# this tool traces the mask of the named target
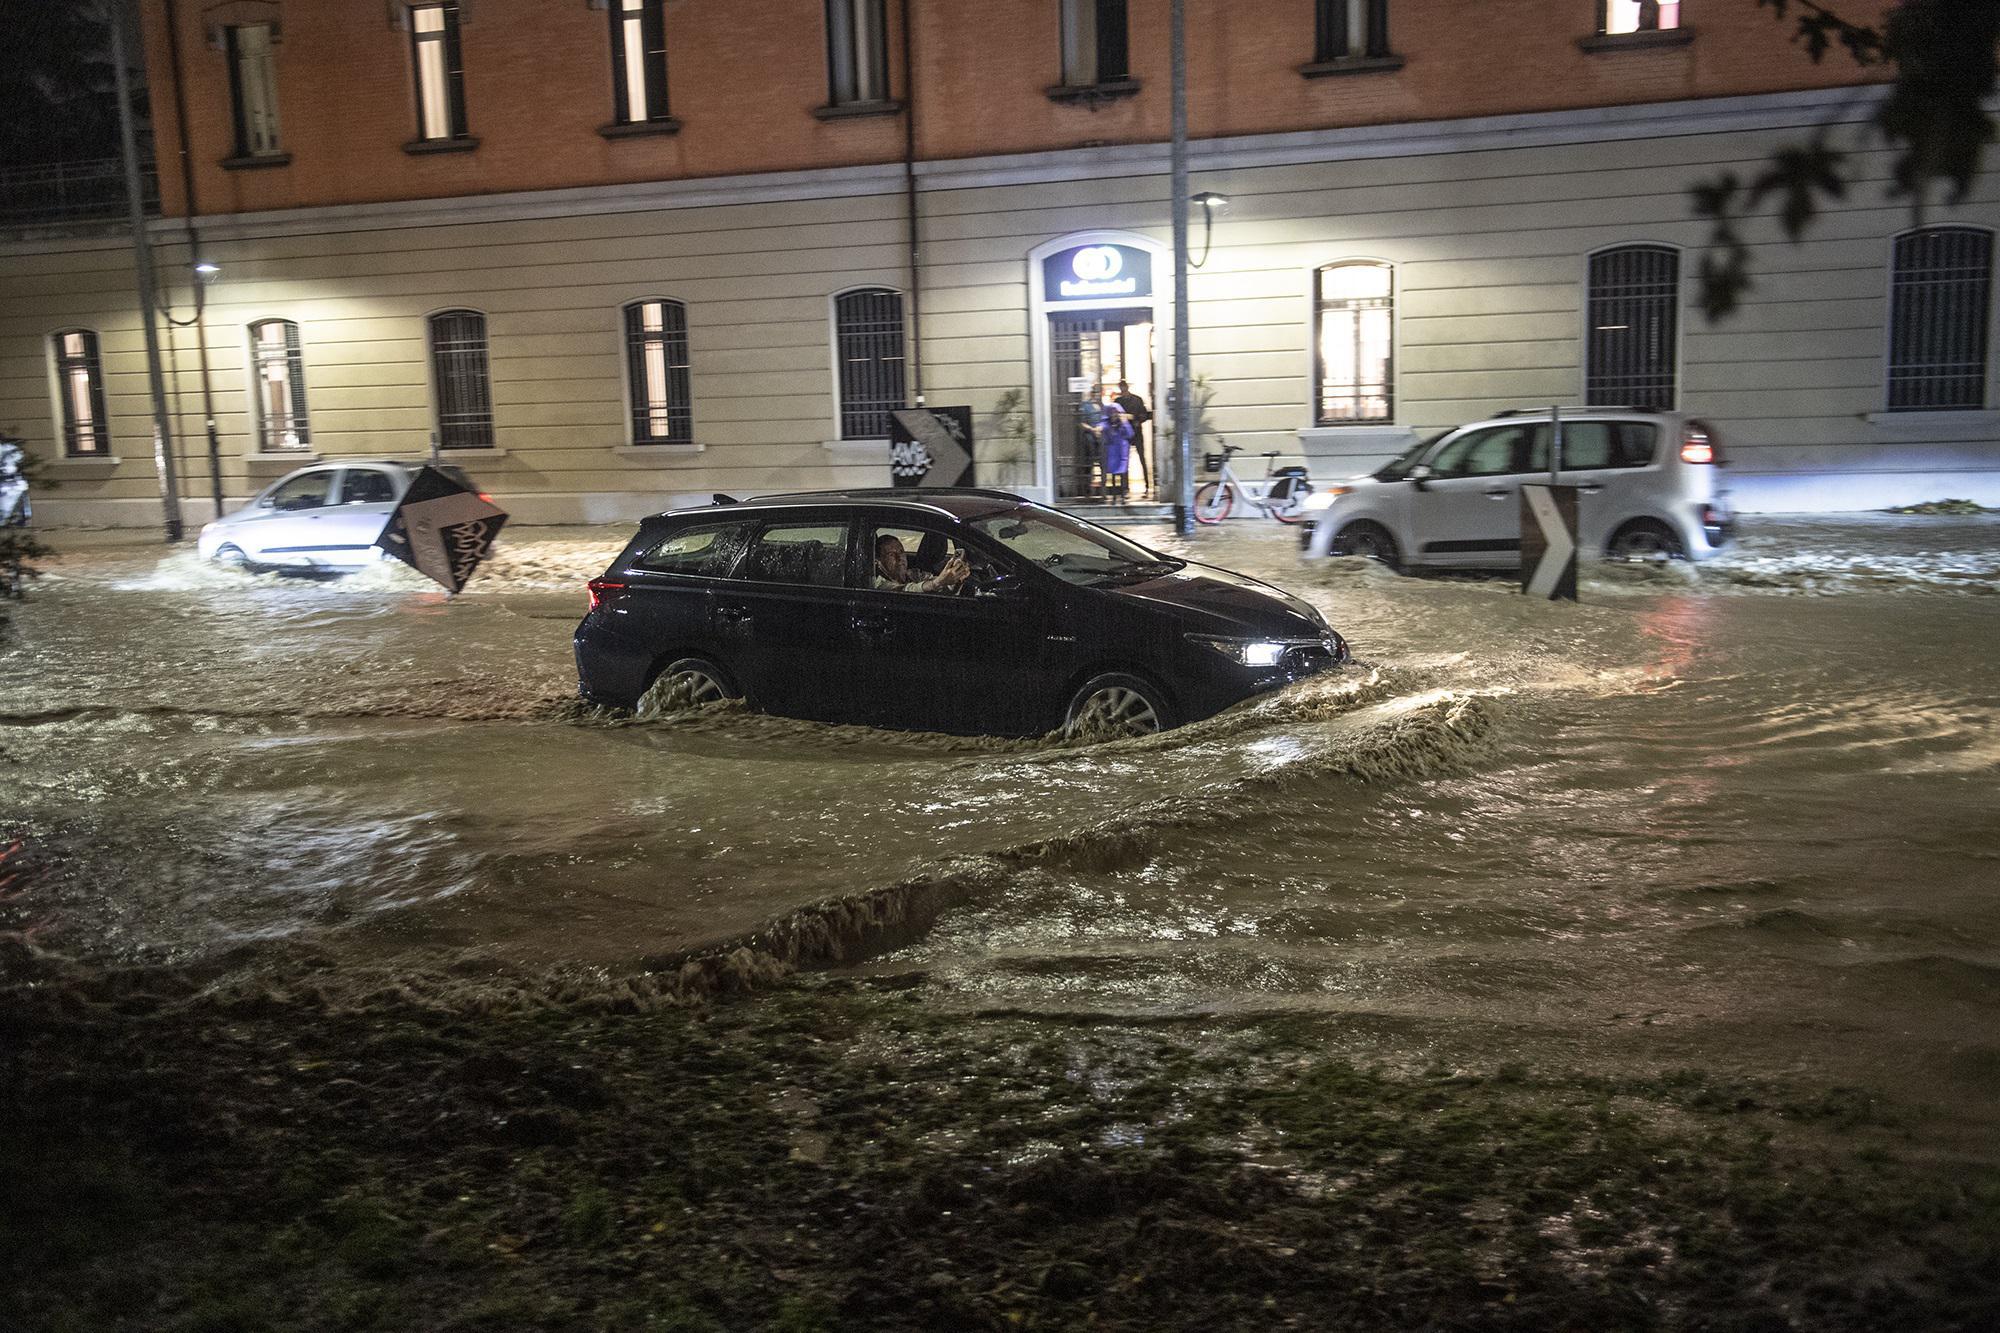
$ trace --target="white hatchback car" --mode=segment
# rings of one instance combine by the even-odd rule
[[[234,565],[353,571],[387,557],[374,543],[422,464],[372,460],[357,460],[316,465],[295,471],[276,481],[242,508],[202,527],[196,546],[200,557]],[[446,464],[438,469],[469,488],[474,486],[460,469]]]
[[[1305,502],[1309,530],[1302,538],[1309,558],[1335,553],[1372,556],[1393,567],[1490,568],[1516,564],[1521,543],[1519,494],[1522,483],[1550,480],[1551,413],[1547,408],[1503,413],[1429,438],[1377,471],[1318,491]],[[1721,476],[1720,444],[1712,427],[1684,415],[1615,408],[1561,409],[1562,455],[1554,481],[1579,488],[1579,557],[1625,559],[1707,558],[1721,549],[1733,535],[1734,515]]]

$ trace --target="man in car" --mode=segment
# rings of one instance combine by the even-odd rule
[[[892,534],[879,535],[876,542],[876,562],[873,586],[878,590],[909,592],[949,593],[955,591],[969,575],[969,568],[962,554],[954,552],[936,575],[927,579],[919,577],[909,569],[906,552],[900,540]]]

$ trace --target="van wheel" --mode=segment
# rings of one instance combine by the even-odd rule
[[[1392,570],[1401,570],[1400,552],[1393,537],[1386,529],[1375,523],[1363,521],[1351,524],[1336,535],[1334,546],[1337,553],[1376,559]]]
[[[637,710],[642,714],[664,713],[740,698],[741,694],[724,670],[709,660],[695,656],[673,660],[659,673],[640,699]]]
[[[1156,687],[1138,677],[1122,673],[1107,673],[1088,680],[1075,694],[1066,712],[1064,735],[1073,737],[1082,735],[1118,737],[1148,735],[1171,727],[1174,723],[1164,697]]]
[[[218,549],[213,558],[214,563],[225,568],[247,571],[252,568],[251,563],[243,550],[233,544],[226,544]]]
[[[1651,519],[1637,519],[1627,523],[1616,532],[1609,543],[1607,554],[1612,559],[1637,562],[1657,562],[1685,558],[1685,550],[1679,538],[1667,525]]]

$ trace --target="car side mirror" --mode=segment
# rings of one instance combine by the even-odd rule
[[[1429,464],[1419,464],[1411,468],[1408,475],[1416,490],[1427,490],[1429,480],[1433,475],[1433,470]]]

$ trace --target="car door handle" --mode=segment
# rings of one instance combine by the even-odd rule
[[[1492,499],[1504,499],[1515,493],[1505,488],[1489,490],[1484,492],[1486,497]]]
[[[747,626],[753,621],[753,615],[747,607],[739,605],[721,605],[714,610],[714,617],[717,622],[724,625]]]
[[[1602,492],[1605,487],[1601,484],[1585,484],[1578,487],[1579,492],[1583,494],[1596,494]]]

